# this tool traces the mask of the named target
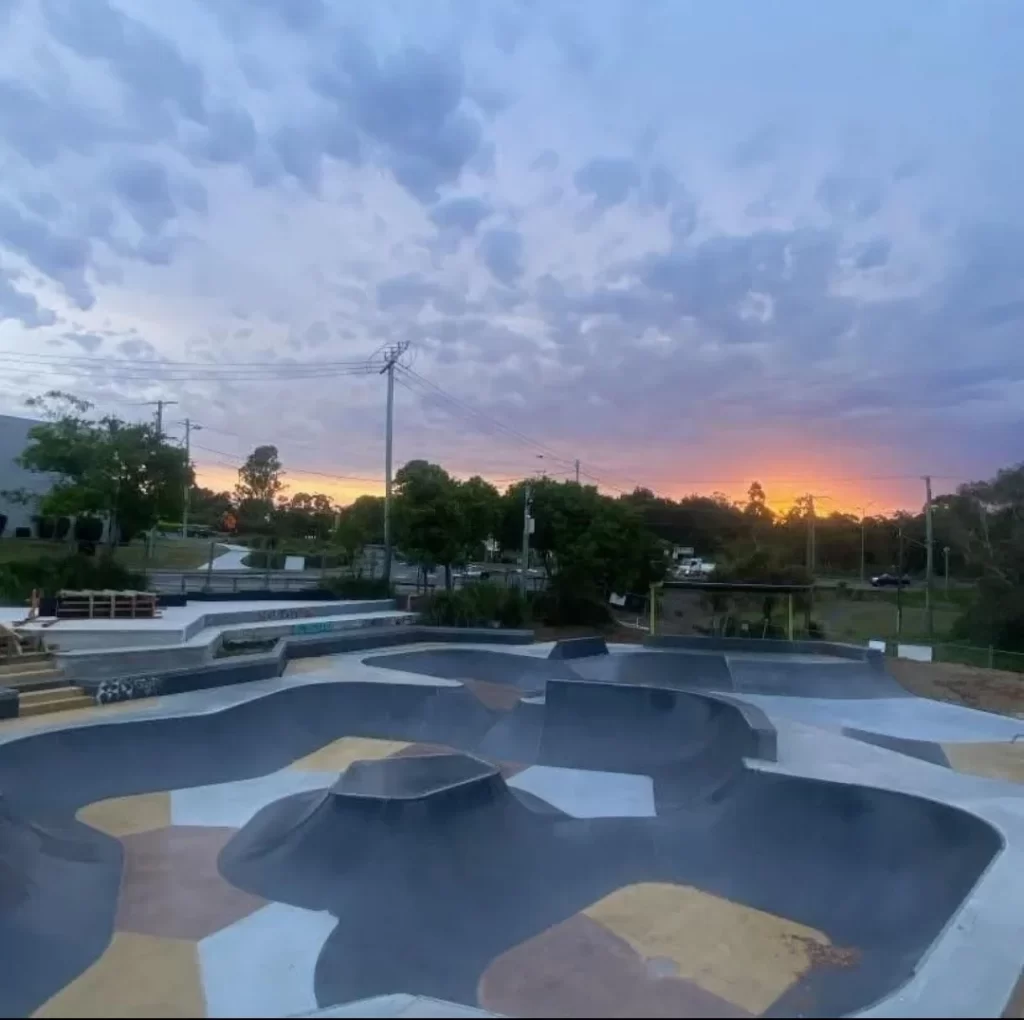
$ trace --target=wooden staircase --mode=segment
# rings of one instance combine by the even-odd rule
[[[36,651],[14,656],[0,658],[0,685],[18,691],[19,697],[19,717],[31,716],[70,709],[87,707],[95,705],[95,701],[80,688],[71,685],[63,677],[62,671],[55,665],[52,654]]]

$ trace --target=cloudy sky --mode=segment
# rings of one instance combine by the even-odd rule
[[[872,499],[879,508],[921,503],[920,474],[937,475],[939,489],[1019,460],[1024,399],[1024,136],[1018,103],[1024,92],[1024,4],[1014,0],[759,0],[577,0],[365,0],[0,0],[0,411],[19,414],[25,396],[57,384],[128,418],[152,413],[145,400],[172,399],[168,423],[188,415],[207,427],[195,452],[209,480],[225,482],[254,443],[277,442],[296,488],[376,492],[382,468],[384,379],[347,368],[390,344],[410,342],[396,393],[396,463],[418,455],[499,480],[543,470],[562,476],[579,457],[584,475],[624,489],[640,482],[672,495],[716,489],[737,494],[756,476],[778,502],[809,489],[846,506]]]

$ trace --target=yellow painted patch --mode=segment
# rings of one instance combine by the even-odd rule
[[[332,655],[325,655],[298,659],[290,661],[286,666],[284,673],[285,676],[319,671],[330,667],[333,661],[336,657]]]
[[[163,828],[171,824],[171,800],[169,792],[156,792],[109,799],[93,803],[79,809],[76,816],[80,821],[108,834],[117,837]]]
[[[760,1015],[812,966],[814,945],[829,946],[829,939],[820,932],[781,918],[682,885],[643,883],[619,889],[582,912],[630,944],[642,957],[670,959],[677,967],[677,975],[751,1013]]]
[[[388,757],[409,746],[408,742],[403,742],[355,737],[343,737],[295,762],[289,767],[293,770],[308,771],[342,772],[355,760],[375,760]]]
[[[123,1018],[132,1017],[203,1017],[207,1014],[202,990],[196,942],[125,933],[115,933],[109,946],[98,960],[33,1014],[37,1017]]]
[[[990,778],[1002,779],[1024,784],[1024,742],[978,742],[976,743],[943,743],[942,747],[952,767],[957,771]]]

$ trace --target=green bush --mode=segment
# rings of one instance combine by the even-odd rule
[[[351,576],[347,577],[333,577],[325,578],[321,583],[320,587],[338,598],[345,599],[378,599],[391,598],[395,595],[392,586],[380,578]]]
[[[532,618],[550,626],[587,626],[601,628],[610,626],[614,621],[608,606],[595,595],[584,591],[577,591],[566,585],[559,585],[556,579],[549,589],[534,594],[531,601]]]
[[[436,592],[425,599],[421,611],[421,620],[429,625],[460,627],[485,627],[497,625],[510,628],[520,628],[527,625],[529,618],[529,608],[520,591],[480,582],[457,590]]]
[[[145,578],[128,570],[107,556],[95,557],[74,555],[58,558],[43,557],[0,564],[0,599],[10,604],[22,604],[29,599],[33,590],[37,589],[44,595],[55,595],[59,590],[145,589]]]

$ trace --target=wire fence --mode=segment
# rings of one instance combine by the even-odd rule
[[[1024,653],[1003,650],[990,646],[977,646],[958,644],[941,643],[933,646],[933,661],[939,662],[960,664],[982,668],[1024,673]]]

